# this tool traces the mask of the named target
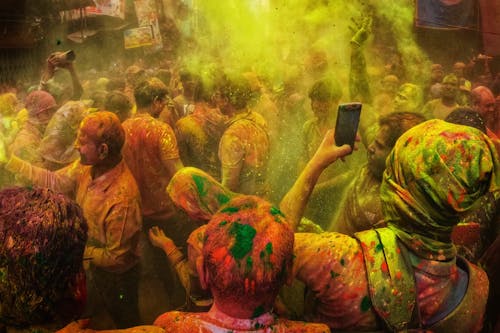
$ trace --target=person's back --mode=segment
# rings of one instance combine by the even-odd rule
[[[148,216],[163,215],[168,216],[173,214],[173,207],[168,198],[164,194],[164,189],[167,185],[170,179],[168,170],[164,165],[164,160],[175,159],[179,157],[178,153],[177,142],[173,131],[167,124],[160,122],[147,114],[139,114],[125,121],[123,124],[126,134],[126,143],[123,150],[124,158],[136,180],[140,190],[143,203],[142,211],[144,216]]]
[[[248,113],[237,115],[230,121],[227,128],[221,138],[219,148],[219,157],[223,166],[230,168],[241,162],[241,167],[238,192],[263,196],[267,195],[268,191],[265,184],[269,155],[270,144],[265,121],[261,115],[255,112],[248,112]]]
[[[160,81],[154,78],[139,83],[135,91],[135,97],[138,109],[138,114],[122,123],[126,133],[126,143],[123,150],[124,158],[136,180],[141,194],[143,217],[168,218],[174,214],[173,204],[164,194],[164,190],[175,170],[175,165],[179,160],[179,154],[175,135],[171,127],[155,118],[163,109],[168,88]]]
[[[168,332],[219,332],[223,331],[246,332],[329,332],[328,327],[322,324],[312,324],[279,319],[272,311],[273,305],[279,290],[291,268],[293,247],[293,233],[277,208],[257,197],[241,195],[232,199],[212,217],[207,226],[201,264],[197,266],[202,285],[210,289],[214,298],[214,304],[209,312],[201,313],[168,312],[158,317],[154,324],[163,328]]]

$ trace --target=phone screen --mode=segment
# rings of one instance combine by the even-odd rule
[[[356,103],[346,103],[338,105],[338,110],[335,129],[335,142],[337,146],[341,146],[345,144],[349,144],[354,150],[354,145],[358,128],[360,116],[362,105],[362,103],[354,102]]]

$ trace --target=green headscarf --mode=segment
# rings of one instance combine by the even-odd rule
[[[458,223],[460,214],[475,208],[477,200],[488,192],[497,192],[500,187],[500,179],[498,173],[499,160],[493,144],[487,136],[475,128],[448,123],[440,120],[430,120],[411,129],[401,136],[387,159],[381,190],[382,207],[388,225],[409,248],[421,257],[434,260],[449,260],[457,254],[451,240],[452,227]]]
[[[237,195],[225,187],[203,170],[192,167],[184,167],[175,173],[167,187],[167,191],[170,197],[176,206],[181,208],[192,218],[205,222],[211,219],[212,215],[217,211],[232,198]]]

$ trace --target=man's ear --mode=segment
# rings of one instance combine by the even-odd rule
[[[196,267],[201,287],[205,290],[209,290],[209,275],[208,271],[207,271],[204,263],[203,256],[200,255],[197,259],[196,262]]]
[[[101,143],[98,148],[99,157],[102,161],[103,160],[109,156],[109,148],[107,144],[105,143]]]

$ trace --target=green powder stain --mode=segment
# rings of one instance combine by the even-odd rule
[[[263,306],[258,306],[258,307],[254,309],[254,311],[252,315],[252,318],[254,318],[258,317],[264,313],[265,312]],[[257,322],[256,326],[258,324]]]
[[[217,196],[217,200],[220,205],[223,205],[227,203],[230,199],[227,195],[223,194],[218,194]]]
[[[205,178],[202,177],[198,175],[193,175],[192,177],[194,181],[198,191],[201,197],[203,197],[207,194],[207,190],[206,190],[204,185],[205,183]]]
[[[340,260],[340,264],[343,266],[345,266],[345,260],[343,258]]]
[[[241,259],[247,255],[251,250],[253,246],[253,239],[256,234],[256,230],[252,226],[246,225],[241,224],[236,222],[231,226],[230,233],[235,236],[236,241],[230,250],[232,256],[236,259]]]
[[[271,206],[270,213],[273,215],[278,215],[284,217],[284,214],[277,208],[273,206],[272,208]]]
[[[377,244],[375,248],[375,252],[379,252],[383,250],[383,246],[380,242],[379,244]]]
[[[225,221],[223,221],[219,223],[219,226],[223,226],[227,224],[229,222]]]
[[[246,274],[250,273],[253,267],[253,260],[251,256],[247,257],[246,261],[246,265],[245,272]]]
[[[222,213],[235,213],[239,211],[240,210],[236,207],[232,207],[230,206],[228,207],[227,207],[221,210]]]
[[[273,253],[273,249],[272,244],[271,242],[268,242],[265,247],[265,250],[269,255]]]
[[[368,311],[371,308],[372,304],[370,298],[367,296],[363,297],[363,298],[361,302],[361,310],[364,312]]]
[[[331,270],[330,273],[331,278],[333,279],[339,276],[340,276],[340,274],[335,272]]]

